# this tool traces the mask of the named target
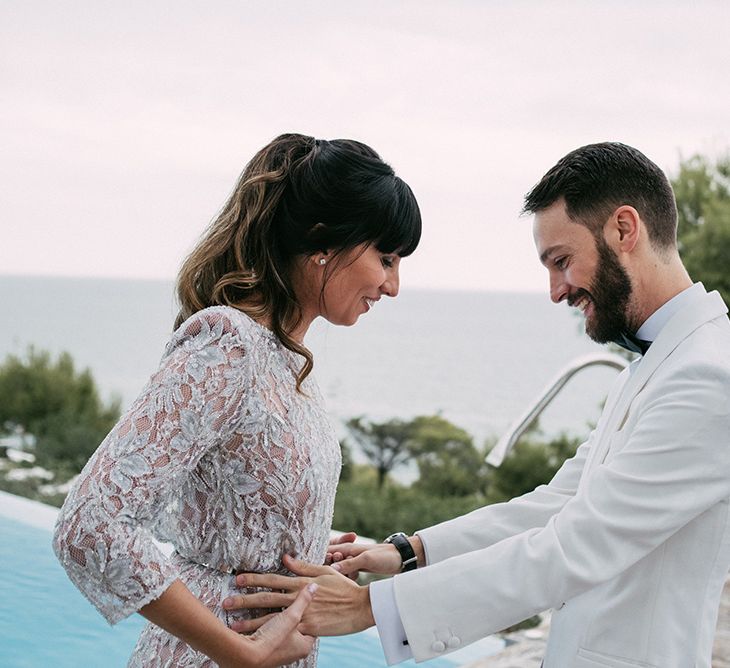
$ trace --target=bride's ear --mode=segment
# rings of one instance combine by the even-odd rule
[[[329,255],[328,251],[324,251],[311,256],[317,265],[322,267],[326,265],[329,259]]]

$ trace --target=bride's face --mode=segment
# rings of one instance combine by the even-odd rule
[[[302,308],[316,316],[320,315],[333,324],[348,326],[353,325],[361,315],[369,311],[383,295],[393,297],[397,296],[399,289],[399,266],[401,258],[396,253],[381,253],[373,244],[362,244],[337,255],[327,253],[310,258],[309,270],[314,270],[317,274],[312,282],[316,289],[308,291],[308,295],[302,299]]]
[[[370,310],[383,294],[392,297],[397,296],[399,289],[399,270],[400,258],[397,254],[382,254],[374,245],[361,245],[341,255],[335,260],[336,265],[330,277],[325,281],[321,315],[333,324],[350,326],[355,323],[361,315]]]

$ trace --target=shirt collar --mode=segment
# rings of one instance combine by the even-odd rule
[[[653,313],[642,325],[636,333],[637,338],[651,342],[655,340],[659,333],[672,317],[688,303],[694,299],[695,294],[704,293],[704,288],[702,283],[698,282],[687,288],[673,297]]]

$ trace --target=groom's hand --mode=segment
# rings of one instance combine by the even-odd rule
[[[225,610],[273,608],[286,608],[295,600],[298,592],[312,582],[318,585],[316,597],[304,612],[298,630],[305,635],[319,636],[343,635],[360,631],[375,624],[370,605],[369,589],[358,585],[329,566],[312,565],[285,555],[283,561],[286,568],[299,577],[293,577],[270,574],[245,573],[236,576],[236,584],[240,587],[273,589],[273,591],[234,595],[224,600],[223,605]],[[263,625],[273,614],[250,620],[240,620],[230,624],[233,630],[243,633],[251,633]]]

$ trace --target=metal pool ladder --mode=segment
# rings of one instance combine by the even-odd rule
[[[600,365],[612,367],[620,371],[629,366],[629,361],[618,355],[609,353],[594,353],[577,358],[564,367],[556,376],[543,390],[532,404],[510,427],[489,452],[485,461],[492,466],[499,467],[510,450],[533,422],[543,411],[572,377],[579,371],[590,366]]]

